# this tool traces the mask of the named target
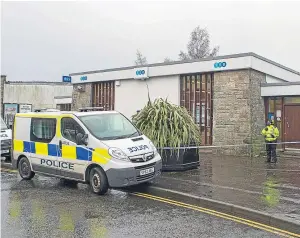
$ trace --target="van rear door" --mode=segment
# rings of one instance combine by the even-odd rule
[[[31,149],[31,160],[32,166],[34,171],[45,173],[52,175],[58,175],[60,171],[58,160],[58,152],[59,154],[58,141],[56,135],[56,131],[57,119],[52,117],[48,118],[44,116],[40,118],[35,117],[31,118],[30,135],[30,140],[31,144],[35,147]]]

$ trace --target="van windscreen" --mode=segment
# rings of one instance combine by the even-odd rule
[[[128,119],[121,114],[117,113],[106,113],[104,114],[96,114],[83,116],[79,116],[79,118],[91,133],[96,137],[101,140],[113,140],[127,138],[141,135],[138,131]]]

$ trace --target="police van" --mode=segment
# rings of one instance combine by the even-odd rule
[[[162,164],[162,160],[153,143],[144,135],[123,115],[116,111],[97,111],[81,110],[81,112],[48,112],[26,113],[17,113],[14,118],[13,137],[13,154],[12,163],[14,168],[18,170],[21,177],[26,180],[32,179],[36,173],[59,177],[66,179],[89,184],[93,192],[97,194],[105,194],[109,188],[119,188],[149,182],[161,174]]]
[[[0,133],[1,141],[1,157],[5,157],[7,161],[8,159],[9,161],[11,154],[11,146],[12,134],[11,129],[9,129],[7,125],[1,117],[1,135]]]

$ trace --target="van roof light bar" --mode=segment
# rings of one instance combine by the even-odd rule
[[[50,108],[42,108],[38,109],[35,109],[34,112],[58,112],[61,110]]]
[[[102,107],[87,107],[83,108],[79,108],[79,112],[83,112],[94,111],[104,111],[104,108]]]

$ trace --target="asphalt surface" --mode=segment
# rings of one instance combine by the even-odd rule
[[[126,237],[223,237],[280,237],[275,234],[246,225],[174,205],[137,196],[133,194],[117,190],[110,190],[106,196],[97,196],[90,192],[87,185],[79,184],[75,186],[64,184],[61,179],[39,176],[35,176],[32,181],[23,181],[16,173],[8,172],[1,172],[1,237]]]
[[[274,164],[265,163],[265,158],[255,158],[251,159],[247,157],[217,156],[216,155],[202,154],[200,157],[200,165],[199,169],[182,172],[175,172],[163,173],[161,177],[155,182],[155,185],[163,188],[170,189],[201,197],[204,197],[245,207],[287,219],[292,219],[300,225],[300,159],[293,159],[279,158],[278,163]]]

